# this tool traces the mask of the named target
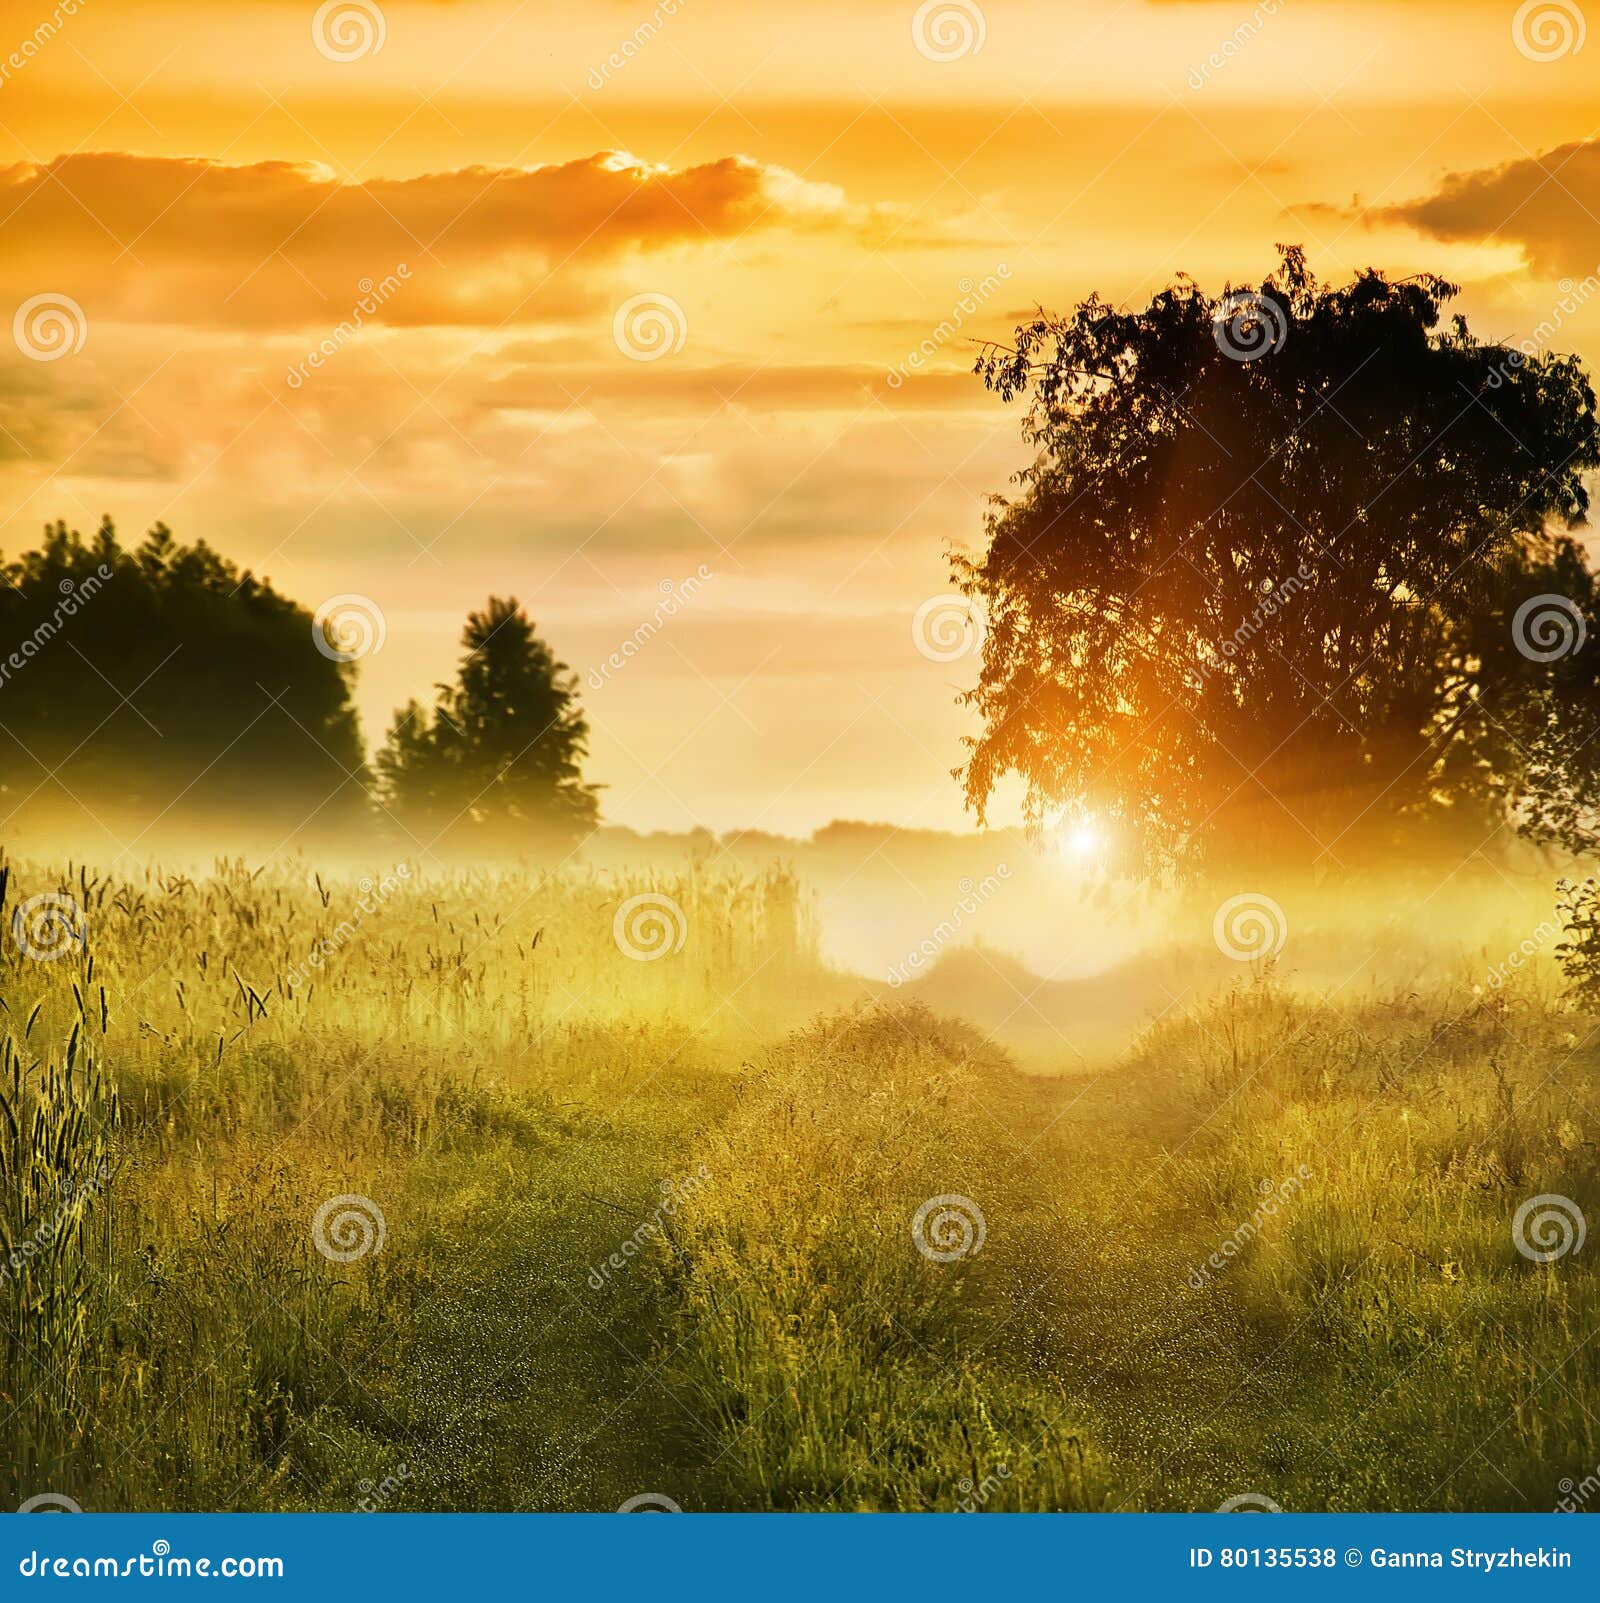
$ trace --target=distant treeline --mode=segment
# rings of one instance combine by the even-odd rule
[[[127,847],[192,837],[309,844],[385,830],[420,847],[559,848],[586,834],[597,821],[595,791],[580,776],[589,732],[576,702],[574,676],[551,652],[515,600],[495,598],[466,622],[459,675],[426,705],[414,701],[398,713],[381,748],[369,761],[352,702],[356,654],[334,618],[318,617],[201,542],[186,546],[160,524],[136,547],[124,546],[108,519],[90,540],[61,523],[48,527],[39,548],[5,563],[0,599],[0,827],[11,839],[97,823]]]

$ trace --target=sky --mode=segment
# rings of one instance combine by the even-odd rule
[[[975,340],[1002,339],[1039,305],[1063,312],[1089,293],[1136,304],[1185,271],[1207,288],[1260,283],[1283,241],[1303,244],[1318,275],[1336,280],[1366,266],[1445,274],[1480,335],[1600,355],[1600,39],[1571,0],[1261,0],[981,0],[759,7],[708,0],[550,5],[485,1],[17,0],[0,23],[0,376],[0,549],[15,555],[58,517],[89,532],[105,513],[131,538],[157,521],[212,545],[313,609],[332,601],[380,621],[356,688],[367,740],[380,740],[394,708],[451,673],[464,614],[493,594],[517,596],[583,685],[605,818],[642,829],[755,828],[799,835],[837,817],[930,828],[970,828],[956,780],[974,640],[950,614],[947,551],[981,542],[985,508],[1027,458],[1017,416],[971,376]]]

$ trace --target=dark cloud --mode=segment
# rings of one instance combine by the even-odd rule
[[[1408,203],[1367,212],[1367,217],[1406,222],[1442,241],[1490,241],[1521,246],[1532,268],[1553,277],[1594,272],[1600,264],[1600,141],[1569,143],[1539,156],[1516,160],[1495,168],[1450,175],[1433,195]]]

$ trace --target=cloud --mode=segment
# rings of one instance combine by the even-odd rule
[[[8,239],[0,286],[13,302],[45,289],[79,299],[90,319],[256,330],[324,327],[345,317],[364,280],[381,280],[404,263],[410,278],[382,309],[387,323],[493,325],[556,321],[591,303],[598,289],[590,269],[639,252],[730,241],[749,231],[781,229],[873,231],[888,224],[883,210],[851,204],[843,192],[738,155],[677,169],[612,150],[577,161],[528,168],[477,167],[407,178],[346,181],[320,165],[271,161],[245,165],[111,153],[72,155],[0,168],[0,219]]]
[[[110,349],[91,341],[80,358],[47,364],[0,359],[0,464],[10,521],[24,532],[87,501],[86,517],[130,505],[135,486],[168,487],[155,504],[186,516],[196,504],[215,510],[225,530],[265,508],[296,557],[325,539],[348,551],[362,517],[408,561],[436,537],[457,556],[507,530],[518,548],[648,548],[659,542],[764,542],[789,536],[861,550],[893,529],[971,454],[974,416],[992,437],[965,492],[977,505],[977,485],[1003,482],[1015,454],[1010,431],[994,429],[996,403],[968,373],[927,373],[893,390],[880,367],[841,363],[636,364],[617,353],[588,361],[577,348],[556,359],[534,339],[506,342],[492,359],[464,360],[474,336],[464,329],[409,330],[351,344],[296,389],[284,381],[298,335],[242,340],[232,334],[173,344],[166,330],[128,327]],[[905,496],[895,512],[890,484]]]
[[[1594,272],[1600,262],[1600,141],[1569,143],[1540,156],[1516,160],[1501,166],[1448,176],[1434,194],[1412,202],[1365,212],[1367,218],[1406,222],[1439,240],[1512,244],[1521,248],[1531,268],[1548,276]]]

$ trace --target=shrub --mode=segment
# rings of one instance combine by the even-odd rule
[[[1557,909],[1567,937],[1554,949],[1572,999],[1584,1007],[1600,1007],[1600,882],[1592,875],[1578,883],[1564,878],[1557,881]]]

